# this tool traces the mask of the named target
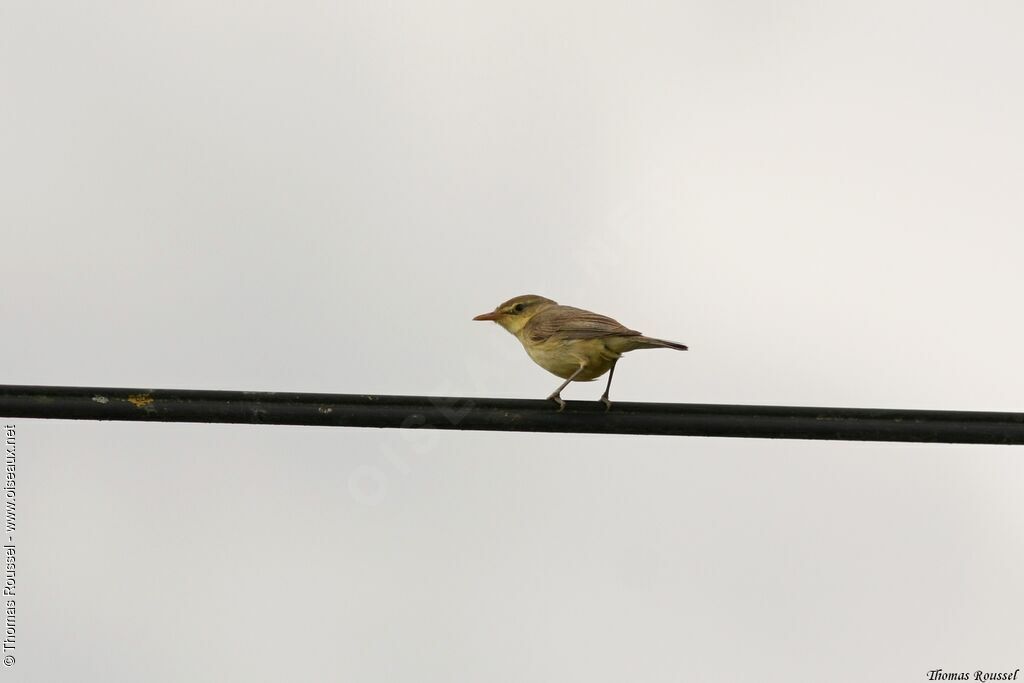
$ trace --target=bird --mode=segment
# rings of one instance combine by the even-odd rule
[[[493,311],[475,316],[473,321],[493,321],[515,336],[521,343],[532,360],[546,370],[565,380],[547,399],[556,402],[559,412],[565,408],[565,402],[559,394],[572,381],[592,381],[608,372],[608,383],[600,400],[608,411],[611,406],[609,392],[616,363],[623,353],[638,349],[655,348],[667,348],[683,351],[688,350],[688,346],[675,342],[645,336],[640,332],[627,328],[612,318],[583,309],[563,305],[542,296],[529,294],[515,297],[498,305]]]

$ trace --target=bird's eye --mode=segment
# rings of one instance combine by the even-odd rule
[[[522,312],[524,308],[524,304],[520,303],[514,306],[512,310],[515,313],[520,313]]]

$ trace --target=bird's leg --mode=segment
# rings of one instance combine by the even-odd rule
[[[560,392],[584,369],[585,364],[581,363],[580,367],[555,390],[552,394],[547,397],[548,400],[554,400],[559,406],[558,412],[561,412],[565,406],[565,401],[561,399]]]
[[[618,359],[614,359],[610,368],[608,382],[604,392],[600,399],[600,401],[606,406],[606,412],[610,410],[611,404],[609,397],[609,392],[614,372],[615,365]]]

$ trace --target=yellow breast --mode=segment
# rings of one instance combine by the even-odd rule
[[[603,339],[549,339],[539,343],[530,341],[520,336],[520,340],[530,357],[540,366],[559,377],[568,378],[584,364],[584,369],[574,380],[579,381],[589,381],[599,377],[609,370],[613,361],[621,355],[608,349]]]

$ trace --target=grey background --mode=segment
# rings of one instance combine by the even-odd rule
[[[688,343],[692,351],[631,353],[618,368],[613,399],[1022,411],[1021,307],[1024,9],[1019,2],[334,3],[100,2],[0,4],[0,206],[3,258],[3,382],[14,383],[543,397],[557,384],[502,330],[469,318],[527,291],[609,314],[640,331]],[[19,420],[19,611],[17,666],[0,671],[2,680],[175,681],[922,680],[926,671],[1012,670],[1023,665],[1024,459],[1016,448],[57,422]],[[566,399],[597,399],[601,382],[570,386]]]

